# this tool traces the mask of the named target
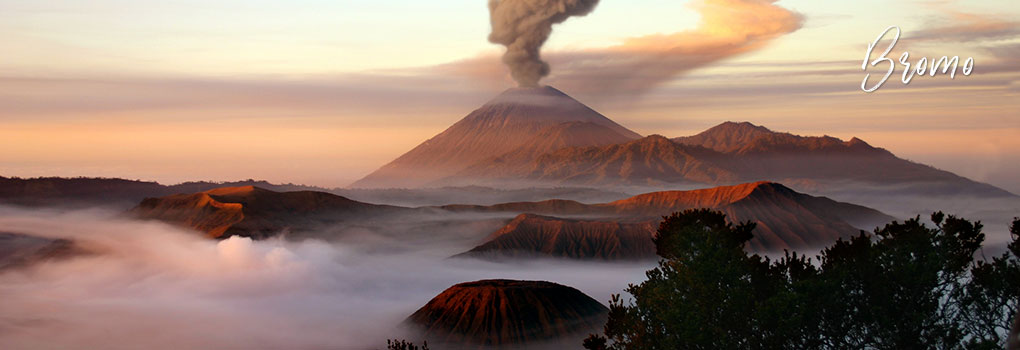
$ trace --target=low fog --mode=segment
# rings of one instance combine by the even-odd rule
[[[69,239],[88,253],[0,271],[0,348],[66,349],[71,348],[130,349],[384,349],[386,339],[407,337],[398,326],[402,320],[443,290],[456,283],[493,278],[547,280],[574,287],[605,304],[612,293],[620,293],[628,284],[642,281],[654,262],[635,263],[551,260],[537,260],[524,263],[498,263],[447,257],[471,249],[514,216],[508,213],[458,214],[425,211],[374,222],[363,222],[327,227],[304,235],[261,241],[235,237],[220,241],[206,239],[200,233],[157,222],[130,220],[116,210],[93,209],[83,210],[28,209],[0,206],[0,231],[39,237]],[[1020,202],[1016,198],[982,199],[966,196],[926,196],[880,193],[876,191],[835,191],[825,194],[833,199],[867,205],[901,219],[918,215],[925,219],[935,209],[985,223],[985,256],[999,254],[1009,237],[1005,224],[1020,213]],[[776,258],[781,252],[759,252]],[[813,256],[817,251],[801,252]]]
[[[918,192],[912,193],[901,187],[883,186],[870,186],[866,184],[856,183],[823,191],[792,185],[793,189],[817,196],[825,196],[835,200],[866,206],[883,212],[901,220],[918,216],[926,221],[933,212],[941,211],[948,215],[953,215],[973,221],[979,221],[983,224],[986,237],[983,246],[983,253],[988,257],[1006,252],[1006,245],[1012,240],[1008,228],[1014,218],[1020,216],[1020,197],[988,197],[976,195],[961,194],[931,195]]]
[[[0,227],[4,231],[42,237],[70,239],[93,254],[40,262],[24,268],[0,270],[0,348],[207,349],[367,349],[384,348],[386,338],[402,336],[396,325],[447,287],[460,282],[491,278],[548,280],[574,287],[604,303],[629,283],[640,281],[652,263],[635,264],[553,261],[538,261],[526,264],[500,264],[469,260],[445,259],[444,252],[463,250],[462,242],[450,247],[423,247],[422,252],[400,249],[369,253],[350,242],[312,240],[292,241],[278,240],[257,241],[235,237],[221,241],[205,239],[200,234],[159,223],[127,220],[115,212],[98,210],[66,211],[26,210],[0,207]]]

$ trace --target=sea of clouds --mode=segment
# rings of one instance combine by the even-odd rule
[[[605,303],[613,293],[620,293],[628,283],[641,281],[652,263],[604,263],[543,260],[519,264],[502,264],[446,258],[442,255],[405,250],[369,252],[355,245],[317,240],[290,241],[280,240],[253,241],[239,236],[219,241],[204,238],[201,234],[161,223],[130,220],[110,211],[94,210],[64,211],[0,208],[0,231],[71,240],[91,254],[40,262],[24,268],[0,270],[0,348],[9,349],[99,349],[384,349],[386,338],[401,337],[400,322],[444,289],[456,283],[491,278],[546,280],[572,286]]]

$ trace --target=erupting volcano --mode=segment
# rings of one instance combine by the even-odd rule
[[[517,157],[523,154],[541,155],[565,147],[605,146],[637,139],[640,135],[620,125],[553,87],[546,86],[531,88],[510,88],[444,131],[424,142],[400,157],[351,185],[356,188],[417,187],[454,174],[477,162],[497,159],[501,157]]]

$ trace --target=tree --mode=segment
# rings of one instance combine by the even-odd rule
[[[820,256],[821,276],[828,302],[822,304],[822,331],[830,346],[837,348],[851,347],[856,348],[907,349],[922,346],[927,349],[958,347],[964,334],[959,325],[960,302],[954,297],[960,291],[974,255],[984,238],[980,224],[936,213],[931,218],[936,227],[928,227],[915,217],[902,223],[893,222],[875,231],[873,235],[862,234],[847,241],[840,241],[823,251]]]
[[[1020,301],[1020,218],[1014,218],[1010,230],[1012,241],[1008,246],[1007,251],[989,261],[978,261],[972,270],[970,282],[962,292],[960,297],[963,310],[961,314],[965,328],[971,337],[968,341],[971,348],[1002,349],[1011,326],[1010,315],[1017,315]]]
[[[635,297],[631,305],[624,305],[619,296],[614,296],[610,304],[609,320],[605,328],[605,337],[612,342],[612,349],[671,349],[710,348],[715,349],[747,347],[753,335],[752,318],[748,311],[754,308],[758,290],[768,289],[768,283],[760,283],[761,276],[770,274],[766,265],[761,263],[761,257],[748,257],[741,247],[752,238],[754,224],[746,223],[735,226],[726,222],[724,214],[703,209],[673,214],[662,222],[654,239],[658,255],[663,257],[656,268],[646,272],[647,281],[627,287],[627,292]],[[590,348],[605,347],[606,342],[594,336],[588,342]]]
[[[743,246],[752,238],[753,224],[728,224],[723,213],[702,209],[672,214],[661,223],[654,240],[661,259],[657,267],[645,273],[648,280],[625,289],[634,299],[625,302],[616,294],[610,302],[610,315],[602,335],[591,335],[583,345],[591,350],[654,349],[863,349],[926,349],[1003,347],[1012,316],[1016,314],[1020,279],[1018,264],[1020,221],[1012,223],[1013,241],[1007,253],[988,262],[974,262],[973,256],[985,238],[980,223],[938,213],[931,215],[932,228],[916,217],[901,223],[895,221],[873,231],[838,241],[822,251],[815,261],[791,252],[776,261],[745,253]]]
[[[404,340],[391,340],[387,339],[387,350],[430,350],[427,342],[424,342],[422,346],[418,346],[411,342]]]

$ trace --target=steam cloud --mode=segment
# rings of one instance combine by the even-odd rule
[[[522,87],[534,87],[538,85],[539,80],[550,73],[549,64],[540,58],[540,49],[551,33],[553,24],[562,23],[569,17],[586,15],[596,8],[599,0],[489,0],[489,6],[492,31],[489,37],[490,42],[501,44],[507,48],[502,61],[510,68],[513,79]]]
[[[127,220],[112,212],[92,210],[68,212],[0,208],[0,228],[5,231],[43,237],[71,239],[93,254],[37,263],[25,269],[0,270],[0,295],[3,299],[0,315],[0,349],[353,349],[380,349],[390,337],[405,337],[396,325],[438,293],[455,283],[490,278],[549,280],[576,287],[603,303],[630,283],[640,281],[650,264],[605,264],[586,262],[539,261],[520,265],[444,259],[452,252],[467,249],[433,235],[424,250],[374,252],[353,242],[263,240],[234,237],[221,241],[209,240],[196,233],[159,223]]]

